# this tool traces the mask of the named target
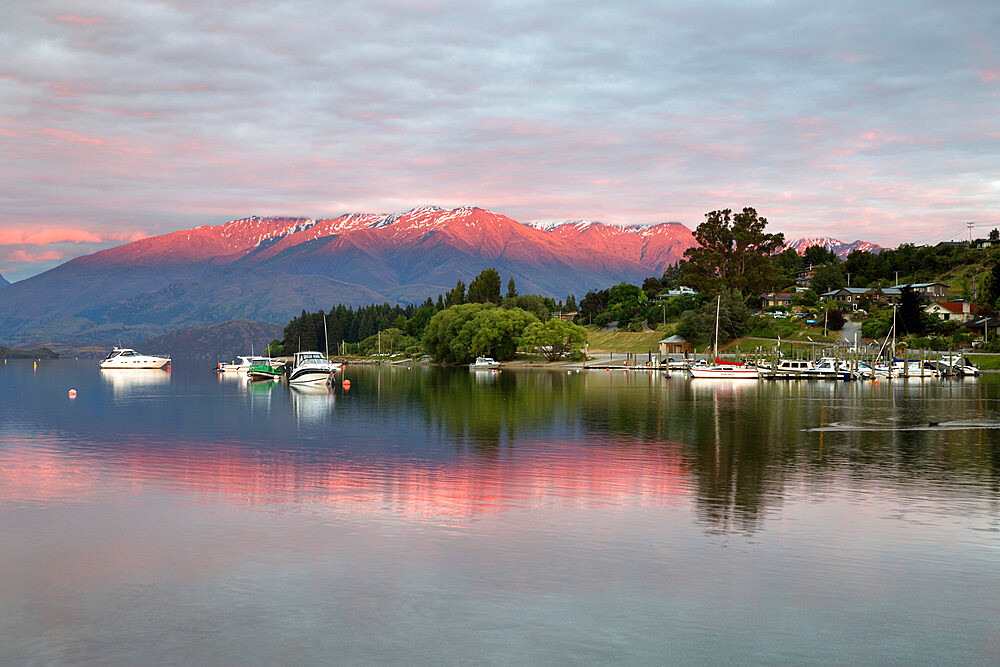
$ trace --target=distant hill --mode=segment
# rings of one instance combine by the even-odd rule
[[[220,361],[229,361],[240,355],[253,353],[262,354],[265,348],[271,341],[282,337],[283,325],[249,320],[235,320],[207,325],[193,326],[148,339],[137,345],[138,350],[145,353],[157,353],[168,354],[174,358]]]
[[[252,217],[148,238],[78,258],[0,290],[0,340],[19,342],[46,340],[104,342],[139,340],[187,327],[243,318],[284,324],[303,310],[314,311],[339,303],[354,306],[376,303],[413,303],[452,289],[459,279],[467,282],[486,267],[496,266],[504,282],[513,277],[520,293],[539,293],[561,299],[624,281],[640,282],[647,276],[658,276],[696,243],[690,230],[680,223],[622,226],[577,221],[532,227],[486,209],[425,207],[398,214],[350,214],[327,220]]]
[[[11,348],[0,346],[0,358],[17,359],[52,359],[60,357],[59,354],[45,347],[32,349],[20,348]]]
[[[808,248],[814,246],[821,246],[835,253],[840,259],[844,259],[852,252],[856,250],[877,254],[887,249],[872,242],[858,240],[848,243],[828,237],[821,238],[800,238],[785,244],[784,249],[793,248],[800,255],[804,255]]]

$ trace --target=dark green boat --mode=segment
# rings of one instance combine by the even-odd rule
[[[247,372],[249,380],[253,381],[268,380],[280,380],[284,374],[284,363],[278,363],[276,364],[265,364],[253,366]]]

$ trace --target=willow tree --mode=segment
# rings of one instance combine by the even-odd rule
[[[767,222],[766,218],[759,216],[754,208],[747,207],[734,215],[731,209],[712,211],[706,214],[706,220],[695,229],[694,235],[699,245],[685,250],[684,280],[703,292],[716,293],[723,288],[734,290],[743,296],[759,293],[774,288],[780,277],[780,271],[772,260],[772,256],[784,243],[783,233],[771,234],[765,233]]]

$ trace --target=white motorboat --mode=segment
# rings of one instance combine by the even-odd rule
[[[979,368],[973,364],[969,358],[958,355],[947,355],[941,357],[938,363],[939,367],[947,368],[950,373],[960,376],[978,376],[981,372]]]
[[[490,357],[477,357],[475,361],[468,366],[473,369],[495,369],[500,368],[501,364]]]
[[[247,373],[251,367],[262,365],[270,365],[272,360],[268,357],[252,356],[244,356],[240,355],[236,360],[229,363],[218,363],[216,370],[219,372],[238,372]]]
[[[817,361],[797,359],[779,359],[776,364],[760,367],[760,377],[771,379],[825,379],[848,380],[852,378],[851,367],[847,362],[830,357],[825,357]]]
[[[316,351],[295,353],[292,367],[289,373],[288,382],[292,384],[321,384],[332,380],[334,375],[342,366],[342,364],[330,362],[323,353]]]
[[[100,364],[101,369],[160,369],[170,364],[170,357],[158,355],[143,355],[130,348],[124,348],[114,347],[112,351]]]

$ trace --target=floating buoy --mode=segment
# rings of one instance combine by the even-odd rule
[[[343,389],[348,390],[350,389],[351,385],[350,379],[349,381],[345,379],[342,384]]]
[[[77,396],[77,391],[74,389],[70,389],[68,393],[69,398],[74,400]]]

